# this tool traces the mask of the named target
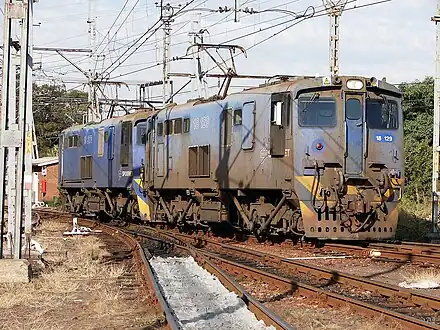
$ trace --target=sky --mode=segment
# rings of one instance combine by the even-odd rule
[[[216,43],[237,39],[226,43],[236,44],[248,49],[246,59],[242,54],[235,57],[236,70],[240,74],[273,75],[277,74],[300,75],[329,75],[329,19],[326,15],[319,16],[323,9],[322,0],[239,0],[241,8],[251,8],[255,11],[277,8],[297,13],[303,13],[309,5],[315,7],[315,16],[286,29],[292,22],[293,15],[272,11],[256,14],[240,14],[240,22],[234,22],[232,13],[207,12],[207,10],[225,6],[232,7],[235,0],[195,0],[184,9],[198,9],[177,16],[172,24],[171,56],[184,56],[189,45],[188,33],[192,29],[206,28],[210,34],[205,34],[205,42]],[[340,74],[384,77],[391,83],[418,80],[435,73],[435,25],[430,19],[436,12],[435,0],[393,0],[387,3],[356,9],[351,9],[377,0],[350,0],[340,22]],[[123,55],[131,43],[153,26],[160,15],[154,0],[93,0],[97,27],[98,62],[95,66],[98,72],[111,72],[110,78],[114,80],[124,80],[132,85],[118,89],[118,95],[134,99],[137,94],[136,83],[158,80],[162,79],[160,63],[162,56],[162,29],[154,34],[131,56]],[[87,21],[89,8],[89,0],[55,0],[40,0],[34,8],[34,45],[40,47],[89,48]],[[40,82],[65,82],[70,88],[85,80],[84,75],[57,54],[45,52],[35,52],[34,61],[39,69],[36,74]],[[170,62],[170,72],[193,72],[195,67],[190,59]],[[90,68],[88,55],[69,53],[65,55],[85,72]],[[234,89],[239,89],[256,83],[251,81],[234,81]],[[208,57],[204,56],[204,69],[210,69],[215,67]],[[175,78],[176,88],[187,82],[187,78]],[[186,89],[188,98],[192,96],[191,89],[196,85],[190,84]],[[105,90],[111,96],[116,96],[116,88]],[[212,78],[207,85],[215,87],[219,82]],[[160,95],[160,88],[149,91],[153,95]],[[186,2],[174,0],[170,3],[176,6]],[[228,59],[228,53],[220,52],[223,58]],[[201,21],[199,25],[191,22],[197,18]],[[115,21],[125,3],[126,5],[119,18]],[[274,36],[281,29],[286,30]]]

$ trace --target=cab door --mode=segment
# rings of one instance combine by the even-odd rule
[[[345,141],[346,139],[345,147],[345,174],[352,176],[362,176],[364,169],[364,134],[365,122],[364,118],[365,114],[363,96],[359,94],[346,94],[345,101]]]

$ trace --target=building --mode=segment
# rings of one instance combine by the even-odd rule
[[[54,198],[59,196],[58,185],[58,157],[42,157],[44,158],[34,159],[32,162],[33,181],[32,194],[32,199],[33,203],[44,201],[45,202],[51,202]]]

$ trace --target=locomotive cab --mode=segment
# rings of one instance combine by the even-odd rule
[[[397,203],[401,196],[404,179],[403,174],[404,161],[403,148],[403,135],[401,101],[402,96],[398,89],[384,81],[354,77],[339,77],[332,82],[324,77],[321,86],[310,86],[298,89],[295,94],[295,109],[293,113],[297,120],[298,126],[294,133],[294,148],[296,152],[295,167],[295,189],[299,199],[305,236],[321,238],[367,239],[373,236],[376,240],[394,237],[398,216]]]

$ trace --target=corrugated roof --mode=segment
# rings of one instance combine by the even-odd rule
[[[59,161],[57,156],[53,157],[44,157],[37,159],[33,159],[32,161],[32,165],[35,166],[45,166],[58,164],[58,160]]]

